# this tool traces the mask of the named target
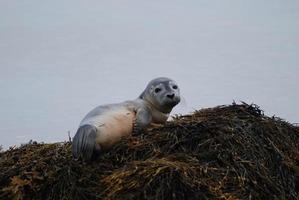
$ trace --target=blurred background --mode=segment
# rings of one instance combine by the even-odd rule
[[[85,1],[65,0],[40,1],[36,0],[19,1],[15,0],[1,0],[0,6],[0,143],[4,148],[33,140],[51,142],[68,140],[68,131],[73,135],[85,114],[99,104],[113,103],[136,98],[151,79],[162,76],[170,77],[178,82],[185,101],[174,109],[172,114],[187,114],[197,109],[242,101],[259,104],[268,116],[276,115],[292,123],[299,122],[299,91],[299,0],[274,0],[270,1],[258,0],[244,1],[230,0],[226,1],[196,0],[183,1],[179,0],[123,0],[119,1],[107,0],[89,0]]]

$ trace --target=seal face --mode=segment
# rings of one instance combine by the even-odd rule
[[[140,98],[145,100],[146,101],[147,101],[154,107],[160,111],[166,113],[170,113],[173,107],[177,105],[180,101],[180,92],[179,88],[177,84],[174,80],[168,79],[170,78],[160,77],[162,78],[157,78],[149,82],[146,88],[142,94],[141,93]]]
[[[97,154],[101,151],[110,149],[113,145],[117,143],[124,137],[138,133],[152,123],[158,123],[162,124],[165,123],[173,107],[180,102],[180,93],[179,88],[175,81],[164,77],[157,78],[149,82],[146,88],[138,98],[132,101],[126,101],[122,103],[103,105],[97,107],[88,113],[81,122],[79,128],[74,137],[72,146],[73,156],[76,158],[83,157],[84,160],[88,160],[92,159],[93,155]]]

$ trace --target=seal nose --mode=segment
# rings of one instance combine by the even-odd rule
[[[175,95],[173,94],[167,94],[167,96],[168,98],[173,99]]]

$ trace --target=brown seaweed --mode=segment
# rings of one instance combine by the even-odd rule
[[[71,142],[48,144],[42,144],[34,142],[15,148],[0,152],[0,199],[162,199],[298,199],[299,191],[299,128],[279,118],[265,116],[258,106],[244,103],[198,110],[192,114],[183,116],[177,116],[164,126],[151,128],[139,135],[125,139],[110,151],[102,154],[98,160],[88,163],[73,160],[71,154]]]

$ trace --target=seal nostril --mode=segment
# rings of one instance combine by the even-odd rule
[[[174,97],[174,94],[168,94],[167,97],[171,99],[175,98]]]

